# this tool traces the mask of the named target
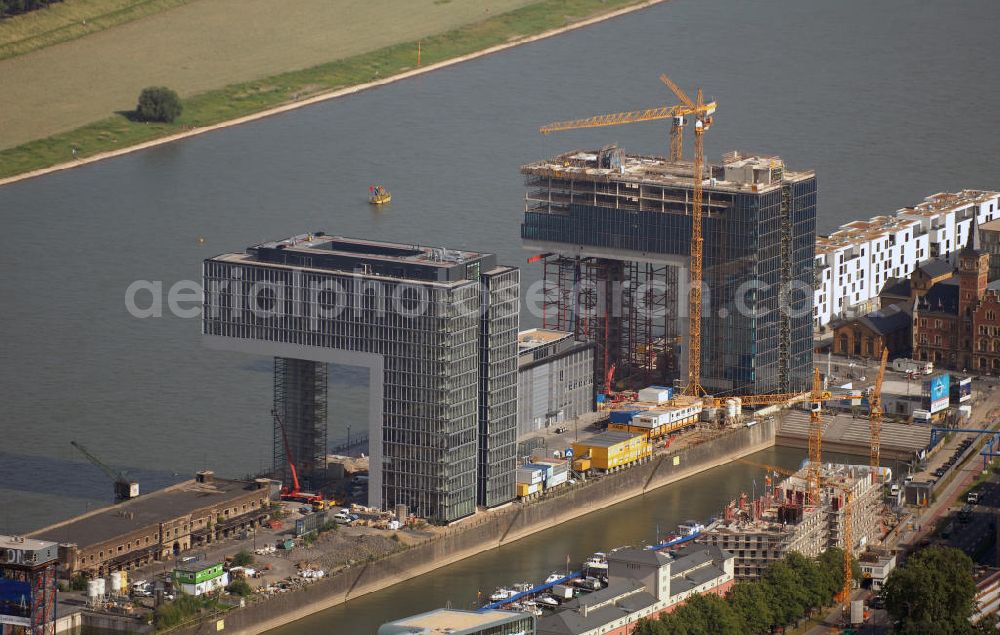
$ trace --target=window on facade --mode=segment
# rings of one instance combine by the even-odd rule
[[[987,311],[985,315],[987,320],[992,321],[994,321],[996,318],[995,312],[991,310]]]

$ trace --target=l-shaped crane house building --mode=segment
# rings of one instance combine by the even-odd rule
[[[318,486],[324,478],[327,449],[327,369],[330,362],[365,368],[369,374],[369,506],[387,509],[406,504],[410,513],[446,523],[475,513],[477,505],[492,507],[514,500],[516,468],[519,269],[500,265],[492,254],[345,238],[317,232],[251,246],[242,253],[226,253],[204,261],[203,339],[208,347],[274,357],[274,472],[288,483],[285,443],[305,486]]]
[[[573,332],[580,338],[595,342],[595,384],[601,386],[613,365],[619,378],[634,377],[637,384],[663,383],[679,376],[687,366],[688,302],[694,164],[688,161],[628,154],[610,145],[597,151],[573,151],[523,166],[526,188],[524,219],[521,227],[522,245],[544,263],[543,327]],[[816,203],[815,172],[789,170],[779,157],[744,156],[732,151],[718,164],[706,164],[702,174],[704,255],[701,342],[701,384],[716,395],[802,391],[809,388],[813,345],[812,314]]]

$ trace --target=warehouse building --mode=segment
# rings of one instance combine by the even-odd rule
[[[593,344],[577,340],[570,332],[541,329],[531,329],[518,333],[518,440],[526,439],[550,427],[593,411],[594,397],[593,370]]]
[[[128,570],[156,561],[169,560],[190,549],[205,545],[263,523],[268,517],[270,502],[270,480],[249,481],[219,479],[210,471],[201,471],[194,479],[111,506],[102,508],[33,532],[30,537],[59,543],[59,574],[68,577],[80,572],[89,576],[104,576],[114,571]]]
[[[377,635],[438,635],[447,633],[449,635],[535,635],[535,616],[526,613],[496,610],[478,611],[449,609],[436,610],[383,624],[378,630]]]
[[[680,606],[692,595],[704,593],[725,594],[734,582],[734,555],[713,546],[689,544],[671,553],[629,548],[616,551],[608,555],[608,587],[570,600],[560,608],[539,620],[537,630],[538,635],[624,635],[633,631],[635,623],[641,619],[654,619],[660,614],[670,612]]]

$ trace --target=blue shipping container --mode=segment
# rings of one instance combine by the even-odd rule
[[[643,411],[639,409],[629,409],[627,410],[611,410],[609,418],[610,422],[619,424],[626,423],[631,423],[633,416]]]

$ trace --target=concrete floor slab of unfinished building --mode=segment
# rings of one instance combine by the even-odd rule
[[[824,412],[823,451],[842,452],[861,455],[868,455],[870,448],[870,425],[867,417],[856,418],[849,415]],[[881,455],[886,458],[908,461],[914,457],[914,453],[926,447],[930,439],[930,427],[922,425],[901,424],[883,420],[881,436]],[[781,417],[776,436],[776,444],[807,448],[810,422],[809,413],[799,410],[793,410],[786,413]]]

